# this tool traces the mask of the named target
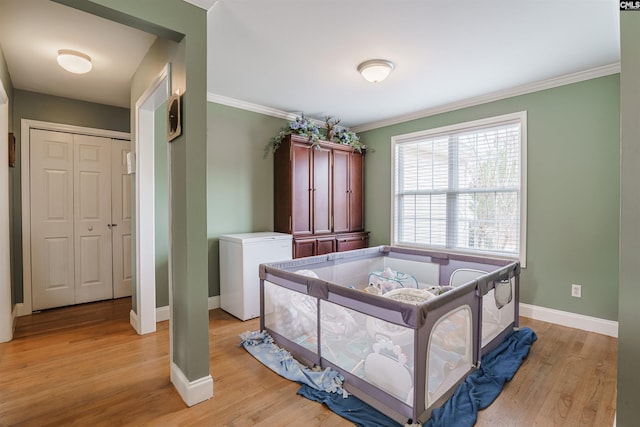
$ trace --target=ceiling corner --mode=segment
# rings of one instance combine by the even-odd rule
[[[209,10],[213,7],[218,0],[182,0],[188,3],[192,4],[208,11]]]

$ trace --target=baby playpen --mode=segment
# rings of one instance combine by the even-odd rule
[[[286,349],[298,360],[310,366],[330,367],[345,376],[344,389],[402,424],[410,420],[423,422],[429,418],[432,410],[442,405],[453,393],[457,385],[478,366],[481,356],[495,347],[518,325],[519,263],[507,260],[383,246],[260,265],[261,301],[261,328],[270,334],[278,345]]]

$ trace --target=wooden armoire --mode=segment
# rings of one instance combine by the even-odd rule
[[[369,233],[364,230],[364,154],[357,151],[352,147],[322,140],[313,147],[307,137],[298,135],[287,135],[274,155],[274,231],[293,234],[293,257],[297,258],[368,247]]]

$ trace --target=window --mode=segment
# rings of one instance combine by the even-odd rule
[[[392,142],[392,155],[393,167],[392,240],[394,245],[424,247],[520,258],[521,264],[525,265],[526,165],[526,111],[493,118],[393,137]]]

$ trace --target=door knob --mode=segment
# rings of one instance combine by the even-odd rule
[[[93,230],[93,227],[92,226],[88,226],[88,230],[91,231]]]

